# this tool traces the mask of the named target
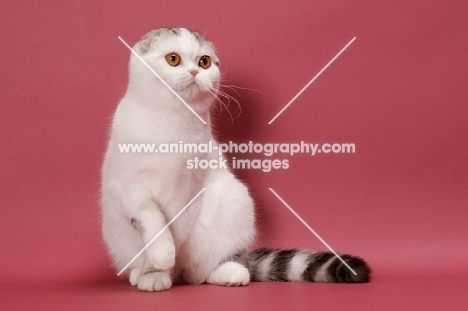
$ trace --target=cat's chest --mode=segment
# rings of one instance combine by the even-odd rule
[[[185,122],[182,120],[177,120],[173,122],[166,122],[163,127],[159,126],[155,129],[154,136],[157,140],[173,143],[185,143],[200,144],[209,143],[212,139],[211,128],[207,125],[190,122]]]

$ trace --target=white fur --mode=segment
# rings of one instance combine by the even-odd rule
[[[330,282],[330,279],[329,281],[327,270],[330,265],[330,264],[337,258],[333,257],[330,259],[318,269],[314,277],[314,281],[317,282]]]
[[[304,272],[307,267],[308,261],[310,254],[306,252],[302,252],[304,253],[299,253],[294,256],[291,261],[288,270],[288,279],[292,281],[303,281],[303,276],[302,276]]]
[[[141,268],[132,268],[129,275],[129,281],[132,286],[136,286],[138,282],[138,280],[141,274]]]
[[[142,291],[162,291],[170,289],[172,284],[170,276],[168,272],[153,272],[155,273],[146,274],[139,277],[137,285],[138,289]]]
[[[276,253],[271,253],[273,254],[270,254],[263,260],[258,264],[257,273],[257,278],[260,280],[264,281],[268,281],[269,279],[270,272],[271,268],[271,264],[276,255]]]
[[[217,154],[119,154],[118,143],[206,143],[214,140],[210,125],[209,110],[214,98],[208,91],[215,92],[219,84],[220,75],[218,67],[213,63],[208,69],[198,68],[198,61],[201,56],[209,55],[214,63],[219,60],[210,44],[201,44],[187,29],[179,29],[180,36],[159,37],[147,53],[142,53],[138,43],[134,48],[142,57],[209,125],[205,125],[166,88],[135,56],[131,55],[129,86],[114,115],[108,147],[105,157],[102,174],[102,224],[103,236],[115,265],[120,271],[204,186],[207,190],[157,239],[146,250],[131,266],[130,282],[142,290],[150,291],[167,290],[171,285],[170,273],[173,282],[182,280],[191,283],[204,283],[211,274],[215,283],[228,285],[245,284],[249,282],[241,268],[225,269],[220,266],[227,258],[249,247],[255,235],[253,202],[246,187],[227,169],[205,170],[186,169],[186,160],[195,158],[217,158]],[[177,52],[182,58],[180,66],[172,67],[166,62],[165,55]],[[131,218],[141,221],[141,234],[130,225]],[[140,275],[148,267],[164,271]],[[237,269],[241,277],[233,277],[233,270]],[[191,70],[199,70],[194,79]]]
[[[207,282],[209,283],[227,286],[244,286],[248,284],[250,280],[250,276],[249,272],[246,267],[236,262],[229,261],[223,263],[216,268],[208,277]]]

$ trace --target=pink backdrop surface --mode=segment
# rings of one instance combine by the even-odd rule
[[[448,281],[460,275],[468,276],[468,203],[468,95],[467,91],[468,73],[468,6],[465,1],[368,1],[196,1],[188,3],[180,1],[50,1],[32,2],[4,1],[0,12],[1,94],[0,117],[1,138],[0,167],[1,177],[0,242],[2,246],[0,280],[7,283],[40,282],[96,283],[117,280],[100,237],[99,188],[100,170],[111,116],[126,87],[129,50],[116,38],[120,36],[132,45],[148,30],[160,27],[185,27],[199,31],[217,46],[225,83],[248,89],[231,92],[242,104],[240,116],[233,104],[229,109],[235,120],[224,110],[215,121],[221,141],[340,143],[355,143],[355,154],[275,155],[273,159],[288,159],[291,167],[266,173],[259,170],[237,170],[236,174],[248,184],[257,203],[260,233],[257,245],[287,248],[298,247],[320,250],[326,249],[267,189],[272,188],[338,252],[357,254],[367,259],[374,270],[375,282],[359,288],[378,303],[371,286],[383,286],[386,277],[393,278],[418,276],[413,288],[406,287],[398,292],[425,291],[421,277],[441,276],[448,288],[433,293],[450,292],[454,306],[464,298],[455,289],[468,284]],[[267,124],[353,37],[357,38],[332,65],[271,125]],[[282,291],[281,284],[252,286],[257,291]],[[396,281],[380,291],[389,295],[399,287]],[[264,157],[256,154],[237,157],[254,159]],[[128,287],[118,287],[117,292],[134,291]],[[290,291],[297,286],[312,285],[284,285]],[[333,294],[323,287],[325,297]],[[344,287],[336,286],[338,295]]]

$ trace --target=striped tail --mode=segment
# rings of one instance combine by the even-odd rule
[[[262,248],[252,252],[248,256],[247,263],[251,278],[251,281],[268,281],[291,282],[328,282],[351,283],[362,283],[370,281],[371,270],[365,261],[357,257],[349,255],[339,255],[358,275],[354,275],[332,252],[325,252],[313,253],[303,250],[296,249],[284,250]]]

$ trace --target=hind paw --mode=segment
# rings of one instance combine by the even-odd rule
[[[244,286],[248,284],[250,280],[250,275],[246,267],[239,263],[235,262],[224,262],[211,272],[207,280],[207,284],[208,283],[226,286]]]

